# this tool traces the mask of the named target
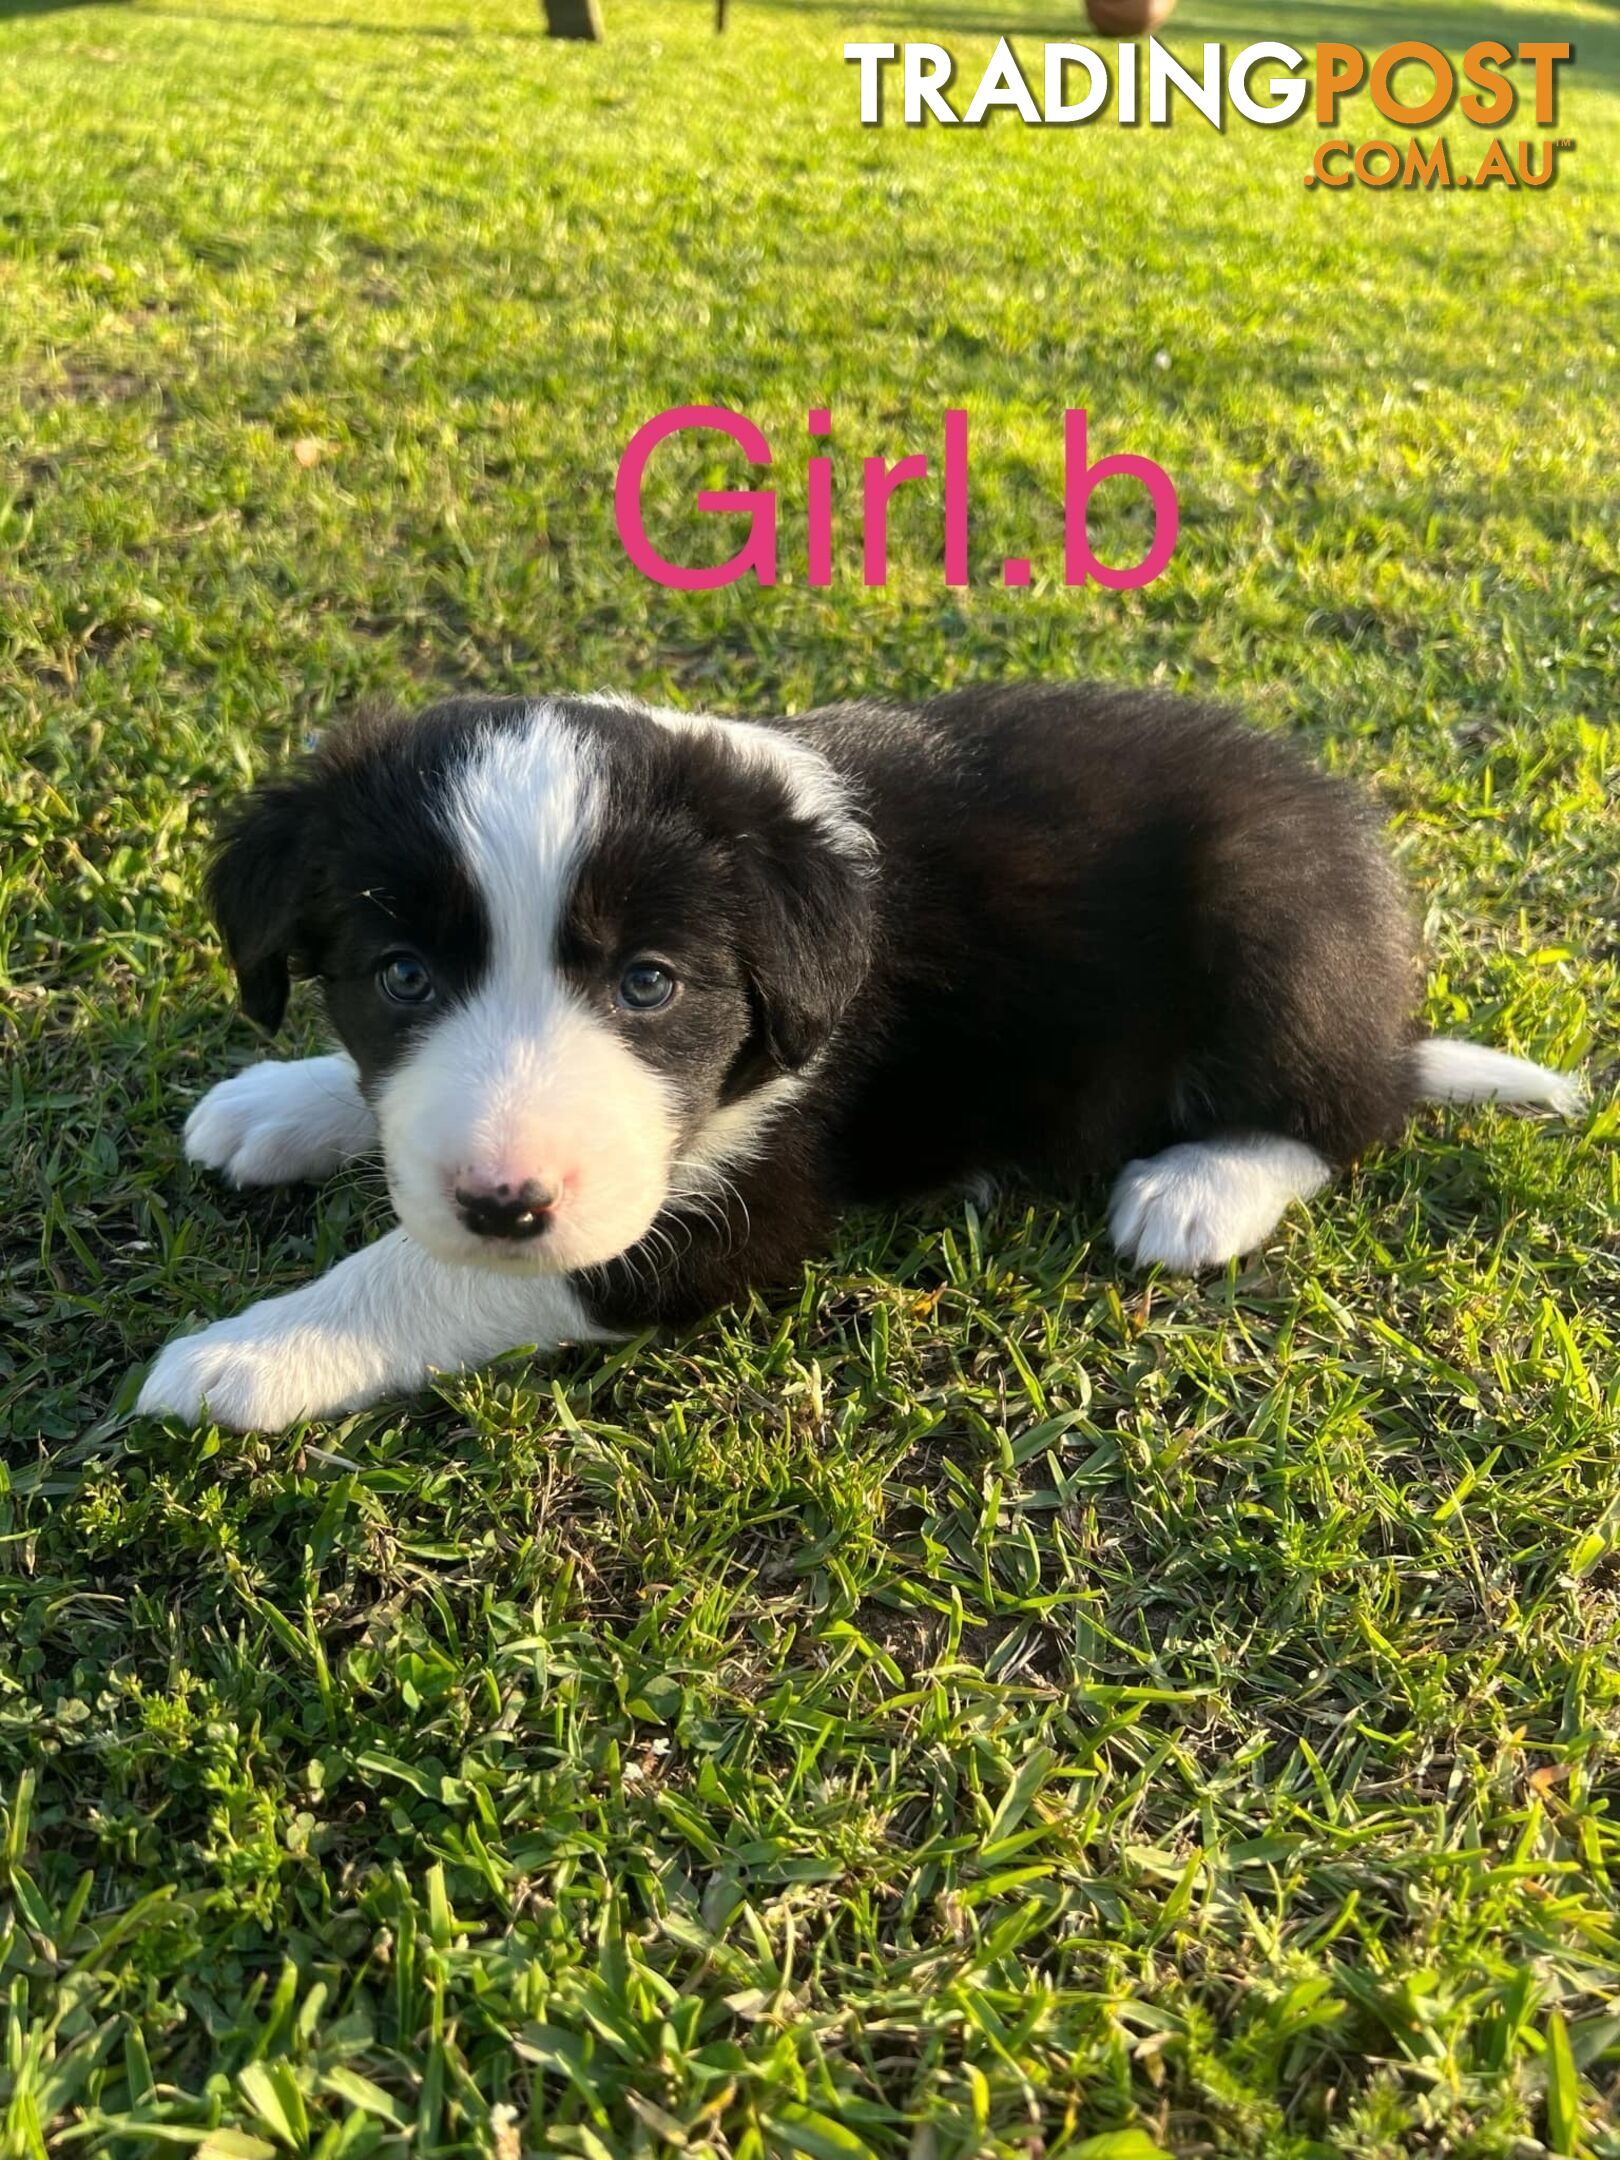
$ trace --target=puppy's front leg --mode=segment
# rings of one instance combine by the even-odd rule
[[[422,1387],[434,1373],[470,1367],[522,1344],[551,1349],[563,1341],[610,1340],[610,1332],[596,1324],[566,1277],[512,1273],[442,1264],[397,1229],[301,1290],[261,1302],[236,1316],[171,1342],[157,1359],[138,1399],[137,1411],[247,1430],[279,1430],[302,1418],[334,1415]]]
[[[373,1113],[361,1094],[357,1069],[350,1058],[342,1053],[294,1061],[265,1060],[254,1064],[212,1087],[188,1116],[184,1136],[186,1158],[215,1170],[240,1187],[325,1178],[344,1161],[377,1147],[377,1128]]]

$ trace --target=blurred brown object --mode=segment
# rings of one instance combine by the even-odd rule
[[[1128,37],[1152,32],[1174,12],[1176,0],[1085,0],[1086,15],[1095,29],[1107,35]]]

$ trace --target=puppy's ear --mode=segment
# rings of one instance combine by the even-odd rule
[[[310,790],[297,778],[266,783],[250,794],[229,818],[206,876],[206,895],[237,978],[242,1008],[250,1019],[271,1032],[279,1027],[289,998],[289,963],[300,948],[299,920],[307,877]]]
[[[745,868],[739,941],[756,1013],[755,1035],[732,1079],[739,1094],[772,1072],[797,1072],[821,1049],[865,978],[870,964],[873,923],[873,858],[866,834],[851,823],[832,827],[791,813],[762,818],[740,843]]]

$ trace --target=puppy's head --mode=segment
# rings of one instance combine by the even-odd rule
[[[663,1210],[750,1146],[826,1043],[866,972],[870,923],[870,843],[825,759],[786,733],[607,701],[450,701],[413,721],[368,719],[341,730],[302,768],[255,791],[230,824],[208,886],[248,1014],[268,1028],[280,1024],[292,972],[314,976],[378,1117],[391,1190],[403,1227],[439,1258],[523,1270],[570,1270],[603,1262],[633,1247]]]

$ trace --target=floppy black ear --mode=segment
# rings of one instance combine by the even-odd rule
[[[765,818],[739,842],[744,863],[740,944],[756,1012],[756,1039],[736,1080],[738,1091],[775,1071],[797,1072],[820,1050],[865,979],[870,964],[873,920],[872,858],[857,827],[842,825],[835,831],[793,814]]]
[[[294,780],[267,783],[256,790],[231,814],[207,874],[206,894],[237,979],[242,1007],[249,1018],[271,1032],[279,1027],[289,998],[289,963],[300,947],[299,919],[305,892],[309,803],[307,786]]]

